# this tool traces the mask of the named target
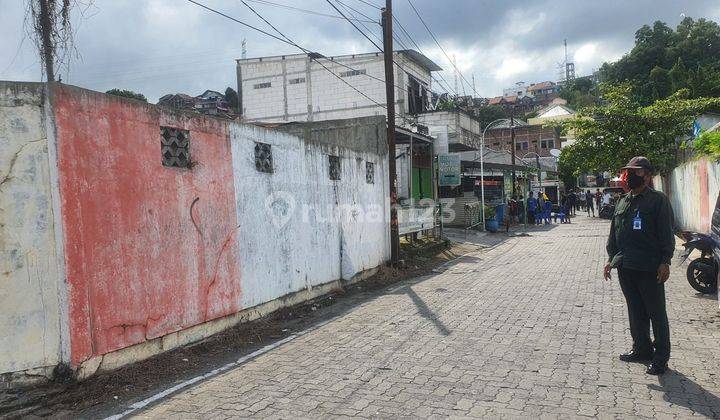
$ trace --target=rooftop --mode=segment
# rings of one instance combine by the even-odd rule
[[[343,60],[379,56],[383,53],[376,52],[374,53],[369,53],[353,54],[333,56],[327,56],[317,53],[312,53],[308,54],[304,53],[285,55],[258,57],[242,59],[235,59],[238,64],[243,63],[282,60],[304,58],[311,56],[314,58],[325,58],[331,60]],[[441,67],[425,55],[415,50],[409,49],[403,50],[395,50],[395,54],[401,54],[405,55],[409,58],[430,71],[442,71]]]

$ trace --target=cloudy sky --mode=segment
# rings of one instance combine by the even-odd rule
[[[563,39],[567,39],[570,57],[576,64],[576,75],[588,74],[605,62],[618,59],[633,46],[634,32],[642,25],[661,19],[674,27],[685,16],[720,21],[720,0],[412,0],[446,52],[455,57],[458,67],[469,82],[474,74],[476,91],[483,96],[495,96],[517,81],[533,82],[558,79],[558,65],[564,58]],[[64,82],[103,91],[114,87],[142,92],[153,102],[164,93],[183,92],[196,95],[207,89],[223,91],[228,86],[236,86],[234,59],[240,58],[242,38],[247,39],[247,57],[298,53],[296,49],[203,9],[185,0],[93,0],[89,8],[78,7],[74,15],[78,56],[73,58],[68,68],[58,70]],[[326,55],[336,55],[374,51],[374,47],[346,21],[325,15],[338,15],[325,0],[247,0],[254,8],[299,45]],[[26,0],[0,0],[0,80],[40,80],[41,73],[38,56],[23,27]],[[418,19],[407,0],[394,0],[395,15],[426,54],[447,70],[442,74],[452,87],[454,77],[451,64]],[[272,31],[238,0],[197,0],[231,16],[267,30]],[[383,0],[340,0],[355,9],[352,13],[365,20],[358,12],[378,20],[380,11],[367,3],[380,5]],[[379,25],[364,23],[376,36],[380,35]],[[318,14],[289,9],[281,5],[301,8]]]

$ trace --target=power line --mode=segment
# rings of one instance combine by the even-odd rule
[[[343,17],[357,30],[372,44],[382,52],[383,48],[379,46],[371,39],[351,20],[337,7],[329,0],[325,0],[329,4]]]
[[[344,19],[340,16],[318,12],[312,10],[304,9],[283,4],[273,2],[265,0],[246,0],[255,3],[268,5],[286,9],[319,16],[338,19]],[[364,23],[374,23],[370,20]]]
[[[419,12],[412,3],[411,0],[407,0],[409,4],[416,14],[423,25],[429,33],[432,38],[455,69],[462,79],[466,84],[470,85],[466,78],[462,74],[453,61],[449,56],[445,50],[441,45],[429,27],[421,16]],[[481,96],[474,88],[473,89],[476,95]]]
[[[360,25],[376,38],[380,44],[383,42],[380,37],[363,23],[359,21]],[[342,5],[348,12],[351,16],[356,17],[350,10],[355,10],[353,8],[338,0],[336,0],[338,4]],[[373,22],[376,23],[378,22]]]
[[[393,14],[393,19],[398,25],[401,30],[417,49],[421,54],[425,55],[424,53],[418,44],[404,27],[398,19]],[[440,86],[448,92],[453,92],[457,96],[459,96],[457,92],[450,88],[450,84],[445,80],[441,73],[437,73],[438,77],[445,83],[444,87],[438,80],[433,78]]]
[[[242,3],[267,24],[290,43],[296,47],[309,54],[310,58],[315,61],[319,64],[326,70],[341,81],[354,90],[359,93],[366,98],[380,107],[385,108],[385,106],[379,103],[373,99],[363,92],[353,86],[348,82],[331,70],[314,57],[314,54],[310,54],[310,51],[300,46],[285,35],[253,8],[247,4],[244,0],[240,0]]]
[[[362,3],[375,8],[379,10],[380,10],[383,8],[381,7],[366,1],[362,0],[356,0]]]
[[[222,16],[235,22],[266,35],[277,40],[290,45],[293,45],[293,43],[272,34],[268,32],[248,24],[233,17],[219,11],[215,9],[209,7],[194,0],[186,0],[207,10]]]

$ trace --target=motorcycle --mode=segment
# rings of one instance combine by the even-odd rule
[[[684,231],[680,235],[685,241],[684,245],[685,251],[681,256],[682,262],[686,261],[694,250],[700,251],[701,256],[691,261],[688,266],[686,274],[689,284],[697,291],[704,294],[713,294],[717,289],[717,283],[718,273],[720,269],[720,257],[720,242],[708,235],[695,232]]]
[[[613,217],[615,210],[615,205],[613,204],[603,204],[599,210],[599,214],[598,212],[599,217],[604,219],[611,220]]]

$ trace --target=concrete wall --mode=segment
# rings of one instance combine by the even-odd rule
[[[280,122],[289,121],[317,121],[385,115],[385,109],[377,104],[386,104],[384,65],[382,53],[337,57],[330,59],[309,60],[305,55],[298,55],[242,60],[238,60],[238,85],[242,92],[243,116],[246,121]],[[406,90],[410,74],[429,88],[431,84],[430,72],[400,53],[395,53],[395,80],[396,111],[399,117],[408,111]],[[351,69],[364,70],[366,74],[350,76],[341,76],[342,72],[347,72]],[[257,84],[271,82],[270,88],[256,88]],[[304,78],[304,82],[291,84],[290,80]],[[397,124],[404,125],[400,117]],[[358,93],[355,89],[361,91],[365,96]]]
[[[389,259],[386,140],[384,116],[289,126],[281,132],[163,108],[136,101],[58,84],[50,85],[49,100],[44,100],[44,85],[1,83],[0,88],[0,223],[0,257],[3,285],[0,296],[4,316],[0,321],[0,373],[26,371],[67,362],[85,377],[100,367],[113,368],[204,337],[231,325],[323,293],[339,279],[357,279]],[[160,128],[166,126],[189,130],[192,168],[173,168],[162,166]],[[274,172],[266,174],[255,169],[255,142],[272,144]],[[341,157],[341,180],[329,180],[329,155]],[[367,162],[373,163],[374,182],[367,182]]]
[[[678,229],[702,232],[709,232],[711,219],[714,208],[720,189],[720,163],[704,158],[687,162],[677,167],[666,177],[656,176],[654,180],[656,189],[664,191],[668,196],[674,209],[676,226]]]
[[[61,322],[63,310],[59,290],[62,280],[58,265],[53,204],[51,189],[51,167],[49,161],[49,147],[44,110],[45,92],[43,84],[0,82],[0,312],[0,374],[24,370],[45,374],[61,361]]]
[[[358,273],[377,266],[389,259],[389,241],[388,232],[389,208],[384,203],[387,195],[387,162],[384,144],[384,117],[345,121],[327,121],[296,128],[288,127],[286,133],[245,125],[233,125],[231,131],[238,222],[244,246],[239,249],[243,282],[243,306],[250,307],[302,289],[308,289],[340,278],[349,280]],[[274,173],[259,173],[254,166],[253,155],[256,141],[272,145]],[[341,163],[341,180],[330,181],[328,155],[339,156]],[[374,164],[374,184],[366,182],[366,161]],[[354,139],[349,147],[340,147],[347,139]]]

